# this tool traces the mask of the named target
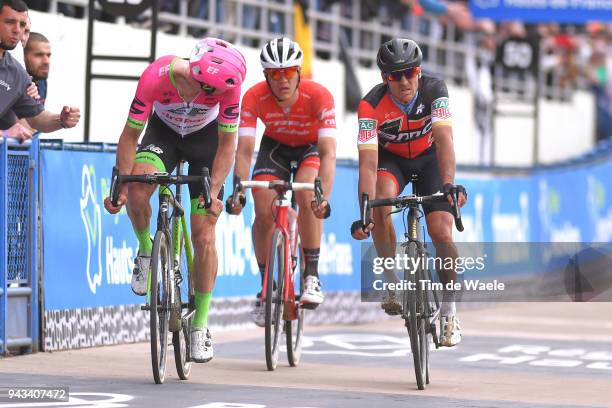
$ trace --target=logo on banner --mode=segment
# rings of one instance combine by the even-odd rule
[[[103,196],[98,196],[96,187],[97,183],[95,169],[93,165],[84,164],[82,168],[82,185],[80,203],[81,218],[83,222],[87,247],[87,255],[85,269],[89,290],[95,295],[103,284],[108,285],[124,285],[130,283],[132,270],[132,261],[136,252],[134,248],[128,246],[126,240],[122,239],[116,244],[112,233],[104,235],[102,229],[102,208],[100,204]],[[103,179],[101,190],[107,192],[106,183]]]
[[[86,165],[83,165],[82,174],[82,185],[80,203],[81,218],[85,228],[87,244],[87,251],[86,272],[89,288],[94,295],[97,288],[101,285],[103,272],[102,267],[102,239],[101,210],[100,206],[96,201],[95,176],[95,170]]]

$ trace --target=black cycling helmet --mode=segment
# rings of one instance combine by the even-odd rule
[[[397,38],[386,42],[381,45],[378,51],[377,58],[377,64],[381,71],[386,72],[391,72],[410,68],[420,66],[422,61],[422,54],[421,50],[415,41],[409,39]]]

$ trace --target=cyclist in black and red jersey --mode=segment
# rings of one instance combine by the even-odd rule
[[[413,175],[417,175],[416,190],[419,195],[427,195],[442,191],[448,196],[455,191],[459,192],[459,207],[465,204],[467,196],[463,187],[454,185],[455,171],[455,159],[448,92],[444,80],[421,74],[422,51],[413,40],[398,38],[382,43],[377,56],[377,64],[381,71],[383,83],[376,86],[361,100],[358,109],[359,131],[358,137],[359,159],[359,198],[365,191],[371,198],[384,199],[398,196],[408,183]],[[453,200],[449,197],[449,203],[423,205],[428,232],[436,248],[436,257],[457,259],[458,254],[452,239],[453,218],[451,205]],[[355,239],[365,239],[371,232],[379,256],[393,258],[395,254],[396,238],[389,207],[379,207],[373,211],[373,222],[364,227],[359,220],[352,224],[351,233]],[[441,309],[441,345],[453,346],[461,341],[460,328],[455,309],[454,292],[444,291]],[[386,293],[382,305],[387,314],[401,314],[401,307],[394,293]],[[442,282],[456,281],[456,273],[453,269],[437,270]],[[393,271],[387,271],[386,276],[392,277]]]

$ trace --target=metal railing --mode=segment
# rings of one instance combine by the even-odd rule
[[[346,52],[353,63],[366,67],[376,67],[375,60],[377,50],[382,41],[395,36],[412,38],[420,44],[424,53],[424,71],[439,76],[452,83],[461,85],[467,83],[465,64],[467,58],[471,58],[480,51],[472,34],[459,32],[452,23],[442,25],[436,16],[430,15],[416,16],[412,14],[382,20],[374,15],[365,22],[362,18],[362,2],[355,0],[344,0],[343,5],[335,2],[327,11],[316,7],[322,2],[315,0],[309,0],[308,16],[313,37],[313,47],[317,57],[339,59],[343,35],[348,45]],[[173,1],[160,1],[159,23],[162,30],[185,36],[216,36],[237,44],[258,47],[271,38],[280,34],[293,35],[293,0],[177,0]],[[571,89],[561,87],[559,75],[553,72],[548,80],[545,73],[521,75],[496,70],[494,83],[501,100],[532,101],[536,94],[536,83],[539,83],[540,96],[556,99],[567,99],[571,94]],[[87,14],[87,0],[51,0],[50,12],[56,12],[65,5],[82,7]],[[142,27],[147,27],[150,10],[127,23]],[[120,17],[116,22],[125,24],[126,20]]]
[[[39,333],[38,275],[38,249],[39,225],[38,218],[39,202],[38,198],[39,146],[38,137],[21,145],[10,139],[0,139],[0,232],[0,260],[0,355],[6,353],[7,349],[18,348],[22,351],[33,351],[37,349]]]

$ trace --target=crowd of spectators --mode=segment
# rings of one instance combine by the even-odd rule
[[[467,34],[474,38],[478,53],[465,62],[469,85],[481,94],[481,104],[490,99],[485,87],[491,87],[493,82],[486,74],[486,69],[493,70],[497,46],[509,38],[524,38],[540,44],[540,71],[549,86],[559,88],[567,94],[577,87],[592,89],[597,98],[597,137],[602,139],[612,135],[612,62],[606,56],[612,55],[612,25],[593,23],[581,25],[540,24],[527,26],[519,22],[494,23],[486,20],[475,20],[471,15],[466,0],[361,0],[355,8],[355,0],[317,0],[313,3],[315,11],[325,13],[339,10],[340,16],[346,19],[358,19],[366,23],[374,21],[381,26],[395,25],[408,32],[417,32],[431,37],[463,42]],[[177,14],[181,11],[181,1],[186,1],[187,15],[193,19],[209,22],[201,26],[193,25],[187,31],[191,36],[200,37],[210,35],[233,37],[232,31],[224,32],[217,29],[218,23],[233,26],[240,23],[245,28],[254,32],[263,29],[270,33],[285,33],[291,19],[287,19],[283,10],[274,7],[288,2],[285,0],[260,0],[261,4],[272,5],[267,11],[253,4],[238,4],[232,0],[159,0],[160,11]],[[379,40],[386,40],[385,36],[375,40],[373,35],[362,32],[358,40],[359,44],[354,44],[351,26],[342,26],[340,31],[350,46],[376,51]],[[330,43],[334,28],[330,22],[317,20],[312,28],[317,41]],[[71,17],[84,17],[83,7],[59,2],[57,8],[58,12]],[[29,2],[32,9],[47,11],[51,0],[35,0]],[[242,40],[244,45],[258,47],[262,39],[255,36],[243,35]],[[127,21],[140,26],[147,26],[147,17],[140,16]],[[179,32],[176,24],[164,24],[162,19],[161,29],[173,33]],[[114,17],[97,10],[96,19],[113,21]],[[330,58],[330,53],[317,49],[317,55],[322,58]],[[438,17],[434,19],[418,18],[426,13]],[[423,45],[425,60],[429,58],[427,45]],[[358,61],[363,64],[372,64],[372,59]],[[307,0],[295,1],[304,4],[312,4]],[[213,8],[215,16],[209,15]],[[232,42],[236,38],[225,38]],[[359,16],[353,15],[359,10]]]

